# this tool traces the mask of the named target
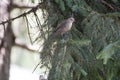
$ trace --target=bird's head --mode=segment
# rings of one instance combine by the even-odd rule
[[[69,21],[73,23],[75,20],[73,17],[68,18]]]

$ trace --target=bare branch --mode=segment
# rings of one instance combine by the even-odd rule
[[[14,46],[16,46],[27,50],[33,52],[38,52],[36,50],[32,49],[25,44],[19,42],[15,42]]]
[[[19,18],[26,16],[26,15],[36,11],[38,8],[43,8],[44,2],[43,2],[41,3],[40,3],[36,6],[34,7],[30,10],[18,16],[7,20],[0,23],[0,25],[2,25],[11,21],[13,21]]]

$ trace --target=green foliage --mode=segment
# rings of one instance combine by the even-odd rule
[[[74,3],[76,4],[72,7],[73,11],[77,12],[82,15],[85,16],[87,16],[91,10],[91,9],[84,0],[78,0]]]
[[[120,17],[120,13],[119,12],[116,12],[112,13],[105,14],[111,17]]]
[[[44,34],[49,36],[48,37],[44,42],[42,51],[40,53],[42,64],[42,66],[45,66],[50,69],[48,79],[51,80],[118,80],[120,77],[120,72],[119,74],[120,68],[120,56],[119,52],[120,28],[119,9],[117,9],[116,6],[120,4],[116,4],[115,5],[114,9],[115,8],[118,10],[114,13],[110,13],[115,10],[112,10],[109,6],[102,2],[98,2],[98,0],[47,0],[46,6],[46,10],[48,15],[46,21],[46,23],[42,24],[49,28],[48,29],[46,33]],[[73,26],[72,30],[68,34],[64,35],[67,37],[62,37],[60,36],[56,38],[53,38],[49,39],[50,37],[49,35],[53,32],[58,23],[62,21],[64,18],[68,18],[70,15],[72,9],[72,11],[76,21],[73,25]],[[113,1],[106,1],[107,4],[112,5],[112,4],[117,2]]]
[[[120,43],[116,42],[114,43],[112,43],[108,45],[101,51],[97,57],[97,59],[103,59],[104,60],[104,64],[107,64],[108,59],[111,59],[112,57],[115,53],[116,48],[119,48],[116,46],[120,46],[118,44]]]
[[[107,64],[108,59],[111,59],[113,55],[114,55],[117,48],[120,48],[119,45],[120,47],[120,42],[118,41],[114,43],[112,43],[108,45],[101,51],[97,57],[97,59],[103,59],[104,60],[104,64]]]
[[[59,6],[62,12],[66,11],[65,10],[65,5],[63,0],[55,0],[55,1]]]

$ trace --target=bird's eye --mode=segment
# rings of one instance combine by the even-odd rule
[[[71,20],[73,21],[72,17]]]
[[[69,20],[74,21],[74,19],[72,18]]]

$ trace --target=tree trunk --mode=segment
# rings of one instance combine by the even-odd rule
[[[10,57],[11,49],[14,43],[15,38],[11,27],[11,22],[9,22],[9,23],[1,25],[0,26],[1,31],[0,34],[0,80],[9,80],[9,76],[10,62]],[[0,3],[0,22],[4,21],[10,18],[9,12],[10,14],[10,7],[9,9],[10,5],[10,0],[2,0]]]

